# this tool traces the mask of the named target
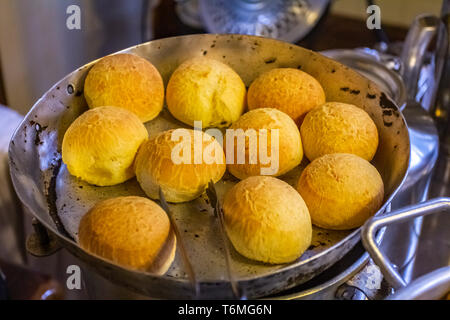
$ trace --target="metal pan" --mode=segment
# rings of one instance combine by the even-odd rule
[[[75,71],[56,84],[33,107],[15,133],[9,151],[12,180],[20,198],[38,220],[56,236],[62,245],[105,277],[149,296],[161,298],[193,298],[193,293],[178,254],[167,275],[161,276],[126,269],[82,250],[76,242],[78,223],[84,213],[99,200],[115,196],[129,194],[144,195],[134,179],[118,186],[101,188],[89,185],[69,175],[65,166],[61,161],[60,148],[64,132],[73,120],[88,108],[83,93],[84,78],[95,61]],[[351,103],[366,110],[376,124],[380,134],[380,144],[373,162],[382,176],[385,186],[385,201],[377,214],[384,213],[407,173],[410,153],[409,135],[404,118],[396,105],[370,81],[349,68],[319,54],[291,44],[265,38],[237,35],[211,35],[207,34],[176,37],[153,41],[121,51],[139,55],[149,60],[158,68],[166,84],[173,70],[186,59],[198,56],[206,56],[227,63],[240,75],[247,86],[261,73],[276,67],[288,67],[299,68],[315,77],[323,86],[328,100]],[[333,231],[314,228],[312,245],[300,259],[290,264],[272,266],[251,261],[232,251],[231,264],[233,275],[246,297],[255,298],[273,294],[307,281],[327,269],[347,253],[360,239],[360,230],[344,231]],[[206,197],[202,197],[186,204],[171,205],[171,210],[180,229],[200,286],[200,298],[232,298],[232,292],[226,276],[225,261],[220,241]],[[158,118],[146,124],[150,134],[170,128],[183,126],[164,109]],[[216,186],[219,198],[238,181],[227,175]],[[293,185],[307,162],[305,159],[302,164],[282,178]]]

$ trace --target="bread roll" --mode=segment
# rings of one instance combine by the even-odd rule
[[[124,109],[116,107],[100,107],[85,112],[72,123],[65,133],[62,145],[62,159],[71,174],[91,184],[102,186],[109,186],[121,183],[133,177],[134,173],[133,163],[138,149],[142,142],[146,140],[148,136],[147,130],[136,115]]]
[[[233,153],[234,161],[230,161],[232,158],[229,152],[226,152],[227,162],[227,167],[230,173],[240,179],[244,179],[250,176],[265,175],[279,176],[289,171],[301,163],[303,155],[303,150],[299,131],[294,121],[286,114],[276,109],[270,108],[263,108],[250,111],[246,113],[237,121],[231,125],[229,129],[237,130],[241,129],[245,132],[251,133],[250,129],[254,129],[255,136],[245,135],[245,149],[239,148],[238,141],[239,138],[234,139],[234,151]],[[267,140],[267,149],[262,153],[272,159],[269,163],[260,157],[260,138]],[[239,153],[245,153],[245,163],[241,164],[238,163],[238,157]],[[254,163],[250,163],[250,154],[256,155]],[[267,137],[261,134],[261,129],[267,129]],[[278,130],[278,137],[271,132],[272,129]],[[224,148],[227,151],[227,139],[225,139]],[[252,139],[254,142],[254,148],[250,148]],[[275,142],[272,149],[272,136]],[[275,170],[269,170],[271,167]],[[263,172],[262,169],[268,170]]]
[[[233,122],[237,120],[244,110],[246,89],[243,82],[237,73],[225,64],[218,61],[202,57],[203,58],[194,58],[186,61],[179,66],[172,75],[167,86],[167,95],[166,99],[168,108],[172,115],[178,120],[191,126],[194,126],[194,121],[202,121],[203,128],[210,127],[227,127]]]
[[[159,188],[160,186],[167,201],[176,203],[189,201],[201,196],[210,180],[216,182],[220,180],[226,170],[225,157],[221,145],[210,136],[201,131],[197,131],[198,136],[194,139],[194,130],[188,129],[176,129],[163,132],[151,138],[141,146],[137,155],[135,167],[137,179],[145,193],[152,199],[159,199]],[[200,157],[195,158],[197,152],[193,148],[197,148],[201,153]]]
[[[223,205],[225,225],[228,236],[236,250],[246,257],[255,260],[274,264],[291,262],[299,258],[310,245],[312,236],[312,228],[307,206],[298,192],[287,183],[276,178],[265,176],[254,176],[241,181],[229,190],[225,197]]]
[[[378,145],[378,132],[375,124],[368,114],[364,110],[353,105],[335,102],[329,102],[314,109],[307,114],[301,127],[301,135],[306,157],[311,161],[323,155],[333,153],[351,153],[359,156],[366,160],[371,161],[376,153]]]
[[[126,109],[136,114],[143,123],[153,119],[159,114],[162,109],[164,100],[164,87],[162,78],[157,69],[148,61],[138,56],[130,54],[116,54],[104,58],[95,64],[89,72],[86,78],[84,86],[84,94],[90,108],[112,105]]]
[[[176,247],[176,238],[171,230],[170,221],[165,212],[155,203],[147,198],[132,196],[107,199],[98,203],[84,215],[80,222],[78,234],[80,246],[87,251],[125,267],[159,274],[163,274],[167,271],[174,259]]]
[[[325,103],[325,93],[319,82],[314,78],[308,74],[300,70],[291,68],[276,68],[262,74],[253,81],[248,90],[248,106],[250,110],[258,108],[276,108],[286,113],[299,125],[300,125],[306,113],[316,107]]]
[[[313,224],[319,227],[336,230],[343,230],[352,229],[360,226],[380,208],[384,197],[384,188],[382,179],[376,168],[367,161],[355,155],[341,153],[324,155],[310,163],[303,171],[296,188],[307,204]]]

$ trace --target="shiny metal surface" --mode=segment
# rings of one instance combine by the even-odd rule
[[[269,299],[292,300],[324,300],[340,299],[339,295],[339,288],[349,283],[357,277],[369,263],[370,257],[368,253],[367,253],[359,242],[358,245],[350,251],[347,255],[342,258],[340,262],[334,265],[324,273],[315,278],[309,282],[282,293],[269,297]],[[380,244],[385,235],[385,229],[381,229],[376,236],[376,242]]]
[[[366,48],[354,49],[356,50],[342,49],[329,50],[321,52],[323,54],[342,63],[355,70],[378,85],[382,91],[386,92],[396,103],[402,111],[406,104],[407,98],[407,93],[402,79],[399,74],[386,67],[387,61],[382,61],[378,53],[374,50],[370,50]]]
[[[173,217],[172,213],[166,200],[163,192],[160,186],[159,191],[159,196],[160,202],[159,200],[161,206],[168,216],[170,221],[171,227],[172,227],[177,240],[177,249],[180,253],[181,259],[188,278],[191,284],[195,298],[199,295],[199,287],[197,279],[191,263],[186,249],[184,243],[183,237],[182,237],[176,222]]]
[[[397,293],[387,299],[390,300],[437,300],[444,299],[447,294],[450,293],[450,265],[436,270],[415,280],[410,284],[406,287],[401,289]]]
[[[409,98],[403,113],[408,124],[411,143],[411,154],[409,170],[405,181],[398,195],[392,202],[392,210],[428,200],[429,188],[433,170],[438,156],[439,140],[437,129],[432,118],[421,103],[429,103],[437,87],[435,73],[440,73],[441,58],[438,46],[433,55],[434,60],[426,63],[425,54],[431,43],[438,33],[440,24],[438,18],[427,15],[417,16],[412,25],[403,47],[401,68]],[[422,231],[423,217],[417,218],[389,226],[381,249],[396,267],[397,272],[406,283],[410,282],[413,276]]]
[[[420,104],[410,101],[405,109],[403,113],[408,124],[409,133],[411,142],[411,151],[410,166],[407,179],[402,187],[404,189],[412,187],[425,177],[430,177],[437,160],[439,152],[439,135],[435,124],[428,112],[424,110]],[[420,197],[416,202],[421,201]]]
[[[433,116],[439,131],[441,139],[439,155],[430,185],[430,197],[446,197],[450,196],[450,124],[448,116],[450,108],[450,46],[447,45],[450,43],[450,1],[444,0],[441,18],[445,25],[446,32],[443,32],[447,38],[446,56],[444,56],[444,70],[442,73],[436,101],[430,110],[431,115]],[[450,265],[450,236],[448,232],[448,227],[450,224],[450,215],[443,213],[426,216],[423,220],[422,231],[418,248],[416,262],[413,269],[413,277],[420,277],[428,273],[433,270]]]
[[[428,273],[433,270],[446,266],[450,266],[450,235],[448,231],[450,224],[450,215],[444,212],[424,217],[415,260],[412,270],[412,279],[420,277]],[[447,192],[444,194],[445,189],[441,188],[434,178],[431,182],[430,189],[430,197],[450,196],[447,183]],[[436,174],[442,173],[439,169],[439,161],[436,170]]]
[[[363,244],[376,264],[380,267],[385,277],[393,287],[397,289],[406,287],[407,283],[401,276],[385,254],[382,253],[375,241],[376,231],[383,227],[402,222],[434,213],[445,212],[450,212],[450,198],[439,198],[406,207],[389,213],[382,217],[374,217],[368,220],[364,225],[361,231]]]
[[[261,36],[273,38],[290,42],[296,42],[308,34],[319,20],[329,3],[329,0],[316,0],[312,1],[300,0],[199,0],[200,14],[207,30],[212,33],[225,33],[244,34]]]
[[[414,96],[425,56],[426,51],[436,34],[439,23],[439,18],[429,15],[422,15],[415,19],[409,31],[402,50],[401,59],[404,64],[404,68],[402,74],[407,87],[409,96]]]
[[[206,191],[209,201],[213,209],[215,218],[218,222],[219,231],[222,244],[224,248],[225,264],[227,276],[235,299],[245,299],[245,294],[240,290],[239,286],[234,277],[231,265],[231,245],[226,234],[224,216],[223,209],[217,195],[217,192],[214,185],[214,182],[211,180],[208,184]]]
[[[429,197],[429,188],[433,172],[438,155],[439,145],[439,139],[436,127],[430,115],[423,109],[421,105],[411,100],[403,111],[408,127],[411,143],[411,156],[408,174],[398,194],[391,203],[393,210],[401,208],[408,205],[426,201]],[[422,229],[423,217],[418,218],[394,225],[388,226],[381,248],[396,266],[398,266],[398,271],[406,282],[410,282],[413,277],[414,270]]]
[[[20,198],[40,221],[54,234],[65,247],[105,277],[129,288],[153,297],[168,298],[193,298],[189,282],[184,272],[178,256],[168,273],[161,277],[147,273],[128,270],[82,250],[76,242],[76,232],[79,221],[84,213],[99,200],[119,195],[144,195],[135,180],[113,187],[102,188],[91,186],[69,175],[64,165],[60,161],[60,145],[64,132],[73,120],[86,109],[86,103],[82,94],[83,82],[92,62],[69,75],[58,83],[39,100],[16,131],[10,146],[10,164],[13,183]],[[385,185],[385,202],[377,214],[383,213],[405,177],[409,160],[410,146],[406,124],[396,105],[371,82],[348,68],[317,53],[280,41],[255,37],[231,35],[194,35],[154,41],[125,50],[149,59],[160,71],[166,84],[173,70],[183,61],[194,56],[206,56],[226,62],[237,71],[247,86],[260,73],[275,67],[298,67],[316,77],[324,88],[328,100],[352,103],[365,109],[376,123],[380,136],[380,145],[373,162],[381,174]],[[265,296],[293,287],[314,277],[331,266],[353,248],[360,238],[360,230],[337,232],[313,228],[313,245],[299,260],[287,265],[271,266],[249,261],[233,251],[231,255],[234,274],[240,287],[248,298]],[[170,206],[179,227],[183,231],[183,236],[200,285],[200,297],[217,298],[229,298],[231,292],[229,283],[225,278],[225,265],[217,229],[210,220],[211,215],[204,212],[210,208],[203,197],[189,203]],[[146,124],[149,133],[180,126],[179,122],[175,121],[165,109],[158,118]],[[226,190],[237,182],[227,175],[216,187],[220,200]],[[294,185],[306,162],[282,179]]]
[[[405,82],[408,97],[421,101],[427,111],[430,107],[428,104],[434,100],[437,87],[436,82],[439,81],[443,65],[442,63],[443,55],[448,45],[446,37],[442,35],[445,33],[442,22],[439,18],[428,14],[423,14],[415,18],[410,28],[404,44],[401,55],[401,59],[403,63],[402,76]],[[433,53],[431,64],[428,69],[424,68],[424,63],[427,57],[431,42],[436,39],[436,48]]]

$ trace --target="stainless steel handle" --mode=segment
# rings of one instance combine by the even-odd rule
[[[408,94],[408,98],[414,99],[417,91],[417,86],[421,69],[423,64],[426,51],[435,35],[441,22],[440,19],[435,16],[427,14],[416,16],[407,35],[402,52],[401,57],[403,64],[402,74]]]
[[[437,198],[428,201],[406,207],[389,213],[380,217],[374,217],[368,220],[364,225],[361,231],[362,243],[374,261],[380,268],[387,281],[396,289],[398,289],[406,286],[407,284],[391,262],[388,257],[383,254],[379,248],[375,240],[376,233],[380,228],[430,214],[440,212],[450,212],[450,198]]]

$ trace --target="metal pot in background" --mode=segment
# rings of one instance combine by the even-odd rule
[[[181,20],[188,25],[195,28],[204,28],[211,33],[229,33],[253,35],[268,37],[291,42],[297,42],[307,35],[317,23],[326,10],[329,4],[330,0],[316,0],[312,1],[300,0],[176,0],[177,4],[177,13]]]
[[[418,273],[411,266],[406,274],[401,274],[395,264],[390,261],[391,256],[384,250],[379,248],[373,238],[377,230],[386,226],[390,228],[401,223],[412,226],[411,230],[418,234],[411,239],[417,248],[410,253],[410,260],[414,261],[417,255],[424,254],[424,248],[430,258],[422,257],[415,262],[414,268],[429,271],[444,266],[436,265],[437,261],[448,264],[446,257],[450,256],[450,243],[442,239],[448,236],[446,231],[449,219],[450,203],[450,198],[437,198],[394,211],[381,218],[373,218],[366,223],[362,231],[362,239],[365,246],[391,285],[399,291],[392,299],[441,299],[450,287],[450,276],[448,267],[439,269],[417,279],[410,283],[411,276]],[[446,101],[449,84],[447,73],[442,73],[442,69],[449,66],[449,22],[448,17],[449,1],[445,1],[444,8],[447,26],[443,24],[440,19],[428,16],[418,17],[407,39],[402,56],[406,67],[402,74],[409,80],[417,79],[420,87],[423,71],[415,63],[422,60],[426,53],[426,49],[432,38],[437,39],[434,54],[431,61],[435,68],[433,74],[435,82],[433,86],[422,92],[428,93],[429,103],[427,111],[417,102],[420,91],[415,88],[414,81],[409,81],[407,85],[410,99],[405,110],[416,116],[412,118],[422,125],[417,127],[416,135],[423,144],[419,150],[426,152],[431,140],[430,132],[425,130],[424,121],[430,122],[429,111],[436,119],[436,106],[442,107],[447,113],[449,104],[437,105]],[[425,181],[426,190],[432,189],[431,196],[448,196],[448,187],[439,186],[442,178],[448,178],[446,171],[442,172],[442,167],[438,166],[434,175],[438,181],[438,193],[432,184],[436,179]],[[449,138],[444,136],[444,146],[441,150],[440,161],[449,164],[449,155],[446,146]],[[414,50],[408,51],[408,44],[413,43],[420,37],[428,39]],[[423,229],[424,215],[428,220],[432,218],[432,226],[428,222]],[[442,256],[441,259],[433,259],[433,256]],[[432,136],[437,136],[436,128]],[[411,160],[414,165],[414,154]],[[420,180],[412,182],[420,184]],[[408,119],[407,112],[404,116]]]

